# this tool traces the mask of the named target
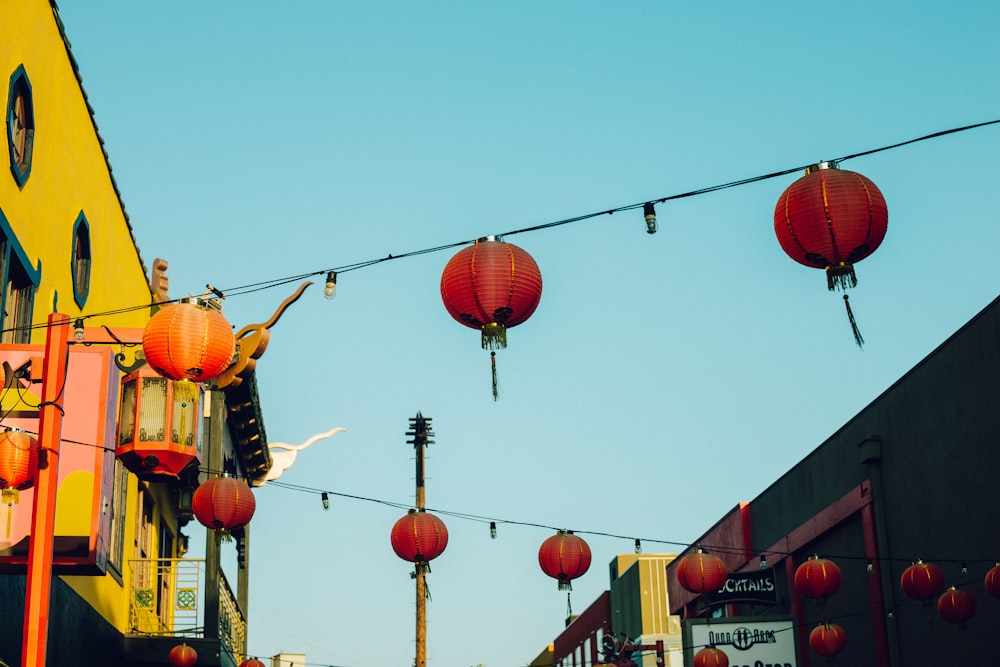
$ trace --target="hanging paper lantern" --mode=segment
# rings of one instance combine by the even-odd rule
[[[697,552],[686,555],[679,562],[676,571],[678,583],[689,592],[700,594],[710,593],[720,589],[728,578],[728,571],[721,559],[705,552],[699,548]]]
[[[168,655],[168,660],[171,667],[193,667],[197,662],[197,653],[194,648],[185,644],[181,644],[172,648]]]
[[[975,614],[977,605],[976,598],[967,591],[951,587],[942,594],[937,603],[938,613],[943,619],[951,623],[963,624]]]
[[[987,593],[994,598],[1000,598],[1000,563],[998,563],[986,573],[984,580],[984,585]]]
[[[728,667],[729,663],[727,655],[719,649],[714,647],[707,647],[697,652],[693,658],[693,667]]]
[[[398,520],[394,525],[391,532],[391,543],[394,551],[401,559],[416,563],[426,563],[441,555],[447,546],[448,542],[448,532],[443,521],[436,516],[423,510],[416,510],[410,509],[406,515]]]
[[[249,658],[240,663],[240,667],[265,667],[264,663],[255,657]]]
[[[10,429],[5,429],[0,432],[0,487],[2,495],[2,502],[8,506],[19,501],[19,491],[27,489],[33,485],[35,473],[38,467],[39,446],[36,438],[22,431]]]
[[[507,343],[507,329],[525,321],[533,314],[540,300],[542,289],[542,279],[538,266],[529,254],[517,246],[497,240],[493,237],[485,237],[458,252],[448,263],[443,272],[440,285],[442,300],[449,314],[461,324],[481,331],[481,348],[493,350],[506,348]],[[498,394],[495,363],[493,358],[493,391],[495,400]]]
[[[816,556],[812,556],[798,567],[794,575],[794,582],[796,590],[801,594],[812,599],[822,601],[838,592],[842,582],[842,575],[837,565],[832,561]]]
[[[794,260],[804,265],[825,270],[829,289],[854,287],[857,282],[853,265],[874,252],[882,242],[886,233],[888,216],[886,203],[881,193],[872,181],[860,174],[839,168],[833,163],[821,163],[808,168],[805,175],[787,188],[776,204],[774,215],[775,232],[782,249]],[[845,295],[845,303],[858,344],[863,343]]]
[[[571,581],[584,575],[589,569],[592,557],[589,545],[581,538],[571,531],[559,530],[556,534],[543,541],[538,552],[538,560],[543,573],[558,580],[558,590],[572,590]]]
[[[820,655],[827,656],[833,656],[841,652],[846,648],[847,638],[846,632],[841,626],[831,623],[822,623],[812,630],[809,636],[809,644],[813,651]]]
[[[225,536],[234,529],[242,527],[249,523],[255,511],[255,498],[250,488],[244,481],[225,476],[208,480],[197,487],[192,498],[192,510],[199,522]]]
[[[161,307],[146,325],[142,340],[144,356],[149,366],[162,376],[176,380],[209,381],[218,377],[229,367],[235,352],[235,337],[231,327],[221,313],[215,301],[194,298]]]
[[[919,560],[910,566],[902,573],[900,583],[903,592],[910,598],[927,604],[942,593],[945,588],[945,579],[943,571],[933,563],[927,563]]]

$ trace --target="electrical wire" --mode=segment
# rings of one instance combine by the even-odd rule
[[[513,230],[494,236],[501,237],[548,229],[617,213],[641,208],[648,203],[660,203],[712,193],[721,190],[746,185],[787,175],[801,171],[816,163],[812,163],[740,179],[676,194],[667,195],[634,203]],[[339,274],[369,267],[389,261],[403,259],[467,245],[476,240],[470,239],[386,256],[284,277],[218,290],[228,297],[254,293],[335,271]],[[846,155],[829,161],[837,163],[945,136],[998,124],[1000,119],[996,119],[935,132],[911,139]],[[150,304],[130,306],[80,316],[78,319],[104,317],[148,309]],[[45,328],[49,326],[47,322],[27,326],[0,329],[0,333]],[[178,302],[180,298],[159,303],[166,304]]]

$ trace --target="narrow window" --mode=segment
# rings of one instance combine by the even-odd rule
[[[33,105],[30,83],[22,64],[15,70],[10,79],[7,110],[7,135],[12,173],[19,187],[23,187],[30,173],[33,149],[34,133],[35,128],[34,124]]]
[[[31,334],[34,294],[40,279],[41,265],[33,270],[6,219],[0,210],[0,284],[3,288],[0,298],[0,343],[30,343]]]
[[[89,293],[91,266],[91,248],[89,224],[82,210],[74,224],[73,239],[73,245],[71,257],[74,297],[77,306],[82,309],[86,302]]]

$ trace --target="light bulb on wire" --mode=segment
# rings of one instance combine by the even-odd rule
[[[75,320],[74,325],[74,339],[77,341],[83,341],[86,336],[82,318],[80,318]]]
[[[336,271],[330,271],[327,273],[324,291],[325,298],[332,299],[336,296],[336,281],[337,275]]]
[[[646,202],[643,207],[645,221],[647,229],[647,233],[652,234],[656,233],[657,229],[655,208],[653,202]]]

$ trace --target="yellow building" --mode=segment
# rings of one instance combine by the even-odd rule
[[[271,465],[252,368],[239,368],[202,395],[204,420],[189,429],[201,456],[176,475],[132,473],[114,454],[122,441],[117,422],[150,418],[140,412],[119,415],[119,400],[137,385],[120,384],[124,371],[141,367],[141,334],[153,311],[153,291],[91,110],[54,0],[22,0],[0,3],[0,73],[3,77],[4,143],[9,167],[0,173],[0,329],[0,359],[5,363],[0,428],[30,430],[38,419],[38,383],[50,313],[66,314],[75,332],[69,335],[68,372],[59,410],[64,411],[55,515],[53,568],[46,648],[48,665],[91,664],[126,665],[167,664],[167,653],[183,639],[199,649],[199,665],[238,665],[246,648],[247,575],[245,568],[248,530],[234,531],[240,566],[235,593],[220,572],[218,536],[208,531],[205,559],[183,559],[188,539],[181,530],[192,518],[191,495],[208,470],[260,479]],[[0,526],[0,597],[4,602],[4,632],[0,632],[0,663],[16,664],[20,661],[33,488],[21,491],[22,502],[11,505],[6,535]],[[252,353],[252,341],[244,341],[242,354]]]

